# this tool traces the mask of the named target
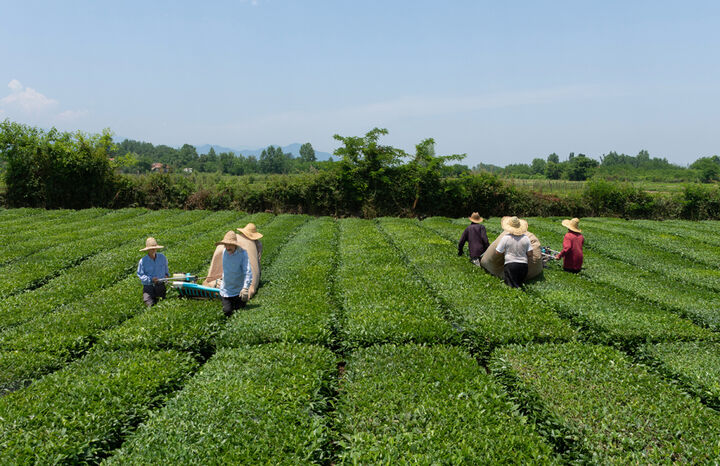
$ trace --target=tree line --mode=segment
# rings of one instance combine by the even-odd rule
[[[288,174],[323,168],[328,163],[317,161],[314,149],[310,143],[306,143],[301,146],[298,158],[280,148],[272,145],[263,150],[259,156],[236,154],[232,152],[222,152],[218,154],[212,146],[207,154],[199,154],[194,146],[186,144],[177,149],[166,145],[155,145],[151,143],[126,139],[110,148],[111,160],[121,173],[132,174],[151,173],[154,164],[162,164],[162,172],[181,172],[189,170],[204,173],[217,173],[233,175],[258,174]]]
[[[563,162],[556,153],[551,153],[545,158],[534,158],[530,164],[518,163],[501,167],[482,163],[474,167],[474,171],[486,171],[503,176],[515,178],[583,181],[593,178],[598,178],[613,181],[636,181],[699,182],[708,183],[720,180],[720,158],[716,156],[699,158],[687,168],[671,163],[665,158],[651,157],[647,150],[642,150],[635,156],[628,155],[612,151],[601,156],[599,161],[580,153],[576,154],[571,152]]]
[[[0,125],[0,160],[4,164],[5,206],[43,208],[133,207],[260,211],[303,213],[318,215],[375,217],[380,216],[440,216],[460,217],[477,210],[484,217],[504,215],[566,216],[615,215],[630,218],[720,218],[720,188],[716,185],[687,184],[682,191],[668,196],[649,193],[630,184],[594,179],[586,183],[581,192],[563,197],[547,196],[519,189],[487,171],[472,172],[459,163],[466,154],[437,155],[433,138],[418,143],[413,154],[380,142],[388,130],[376,128],[361,136],[333,136],[341,145],[333,154],[341,160],[326,164],[322,170],[310,170],[290,175],[285,174],[269,175],[263,183],[250,183],[243,177],[208,175],[203,178],[176,173],[126,174],[117,163],[117,151],[109,131],[94,135],[45,130],[4,120]],[[609,157],[607,167],[658,162],[646,155],[631,157],[618,155]],[[278,148],[267,149],[257,162],[287,159]],[[584,166],[589,158],[580,154],[565,161],[565,169]],[[562,163],[552,156],[545,166]],[[191,163],[200,161],[186,148]],[[708,163],[720,165],[718,158],[709,158]],[[601,168],[598,161],[592,168]]]

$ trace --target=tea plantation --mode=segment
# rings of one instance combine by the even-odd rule
[[[586,239],[584,271],[568,275],[554,262],[524,290],[513,290],[457,254],[457,241],[468,221],[444,218],[363,220],[230,212],[122,210],[53,211],[20,209],[0,211],[0,464],[400,464],[663,464],[668,463],[719,464],[720,452],[720,222],[665,222],[582,219]],[[254,222],[263,234],[262,287],[248,306],[226,319],[219,301],[180,299],[173,290],[156,307],[145,309],[135,271],[146,236],[156,236],[169,260],[171,272],[205,273],[215,245],[226,231]],[[557,219],[530,218],[529,226],[543,244],[559,250],[565,230]],[[501,232],[499,218],[485,221],[491,241]]]

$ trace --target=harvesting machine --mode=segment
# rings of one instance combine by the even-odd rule
[[[188,273],[182,274],[178,273],[169,278],[162,280],[171,284],[172,288],[176,289],[181,297],[211,299],[220,297],[219,290],[218,288],[204,286],[196,283],[199,278],[198,276]]]

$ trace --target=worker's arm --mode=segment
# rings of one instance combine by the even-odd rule
[[[557,259],[559,259],[565,256],[569,251],[572,247],[572,242],[568,234],[566,234],[563,240],[563,247],[562,251],[558,254]]]
[[[169,271],[169,267],[167,257],[163,255],[164,259],[164,275],[166,278],[170,277]]]
[[[245,268],[245,277],[243,285],[243,289],[248,290],[252,282],[252,270],[247,252],[243,250],[243,261],[241,266]]]
[[[466,228],[462,234],[458,245],[458,255],[461,256],[463,255],[464,246],[468,239],[468,228]]]
[[[138,264],[137,272],[136,273],[140,280],[143,285],[148,285],[152,284],[152,280],[150,276],[148,276],[144,269],[143,263],[142,259],[141,259]]]

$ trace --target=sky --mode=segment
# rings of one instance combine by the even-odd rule
[[[416,143],[433,137],[438,155],[465,153],[467,165],[523,163],[556,152],[563,161],[571,151],[598,158],[611,150],[633,155],[643,149],[681,165],[720,152],[720,1],[478,1],[372,0],[292,1],[286,0],[184,1],[12,1],[0,0],[0,118],[40,127],[96,133],[108,127],[120,140],[126,138],[173,146],[213,144],[239,149],[310,142],[316,150],[331,152],[339,145],[332,135],[361,136],[376,126],[390,131],[381,141],[413,153]]]

